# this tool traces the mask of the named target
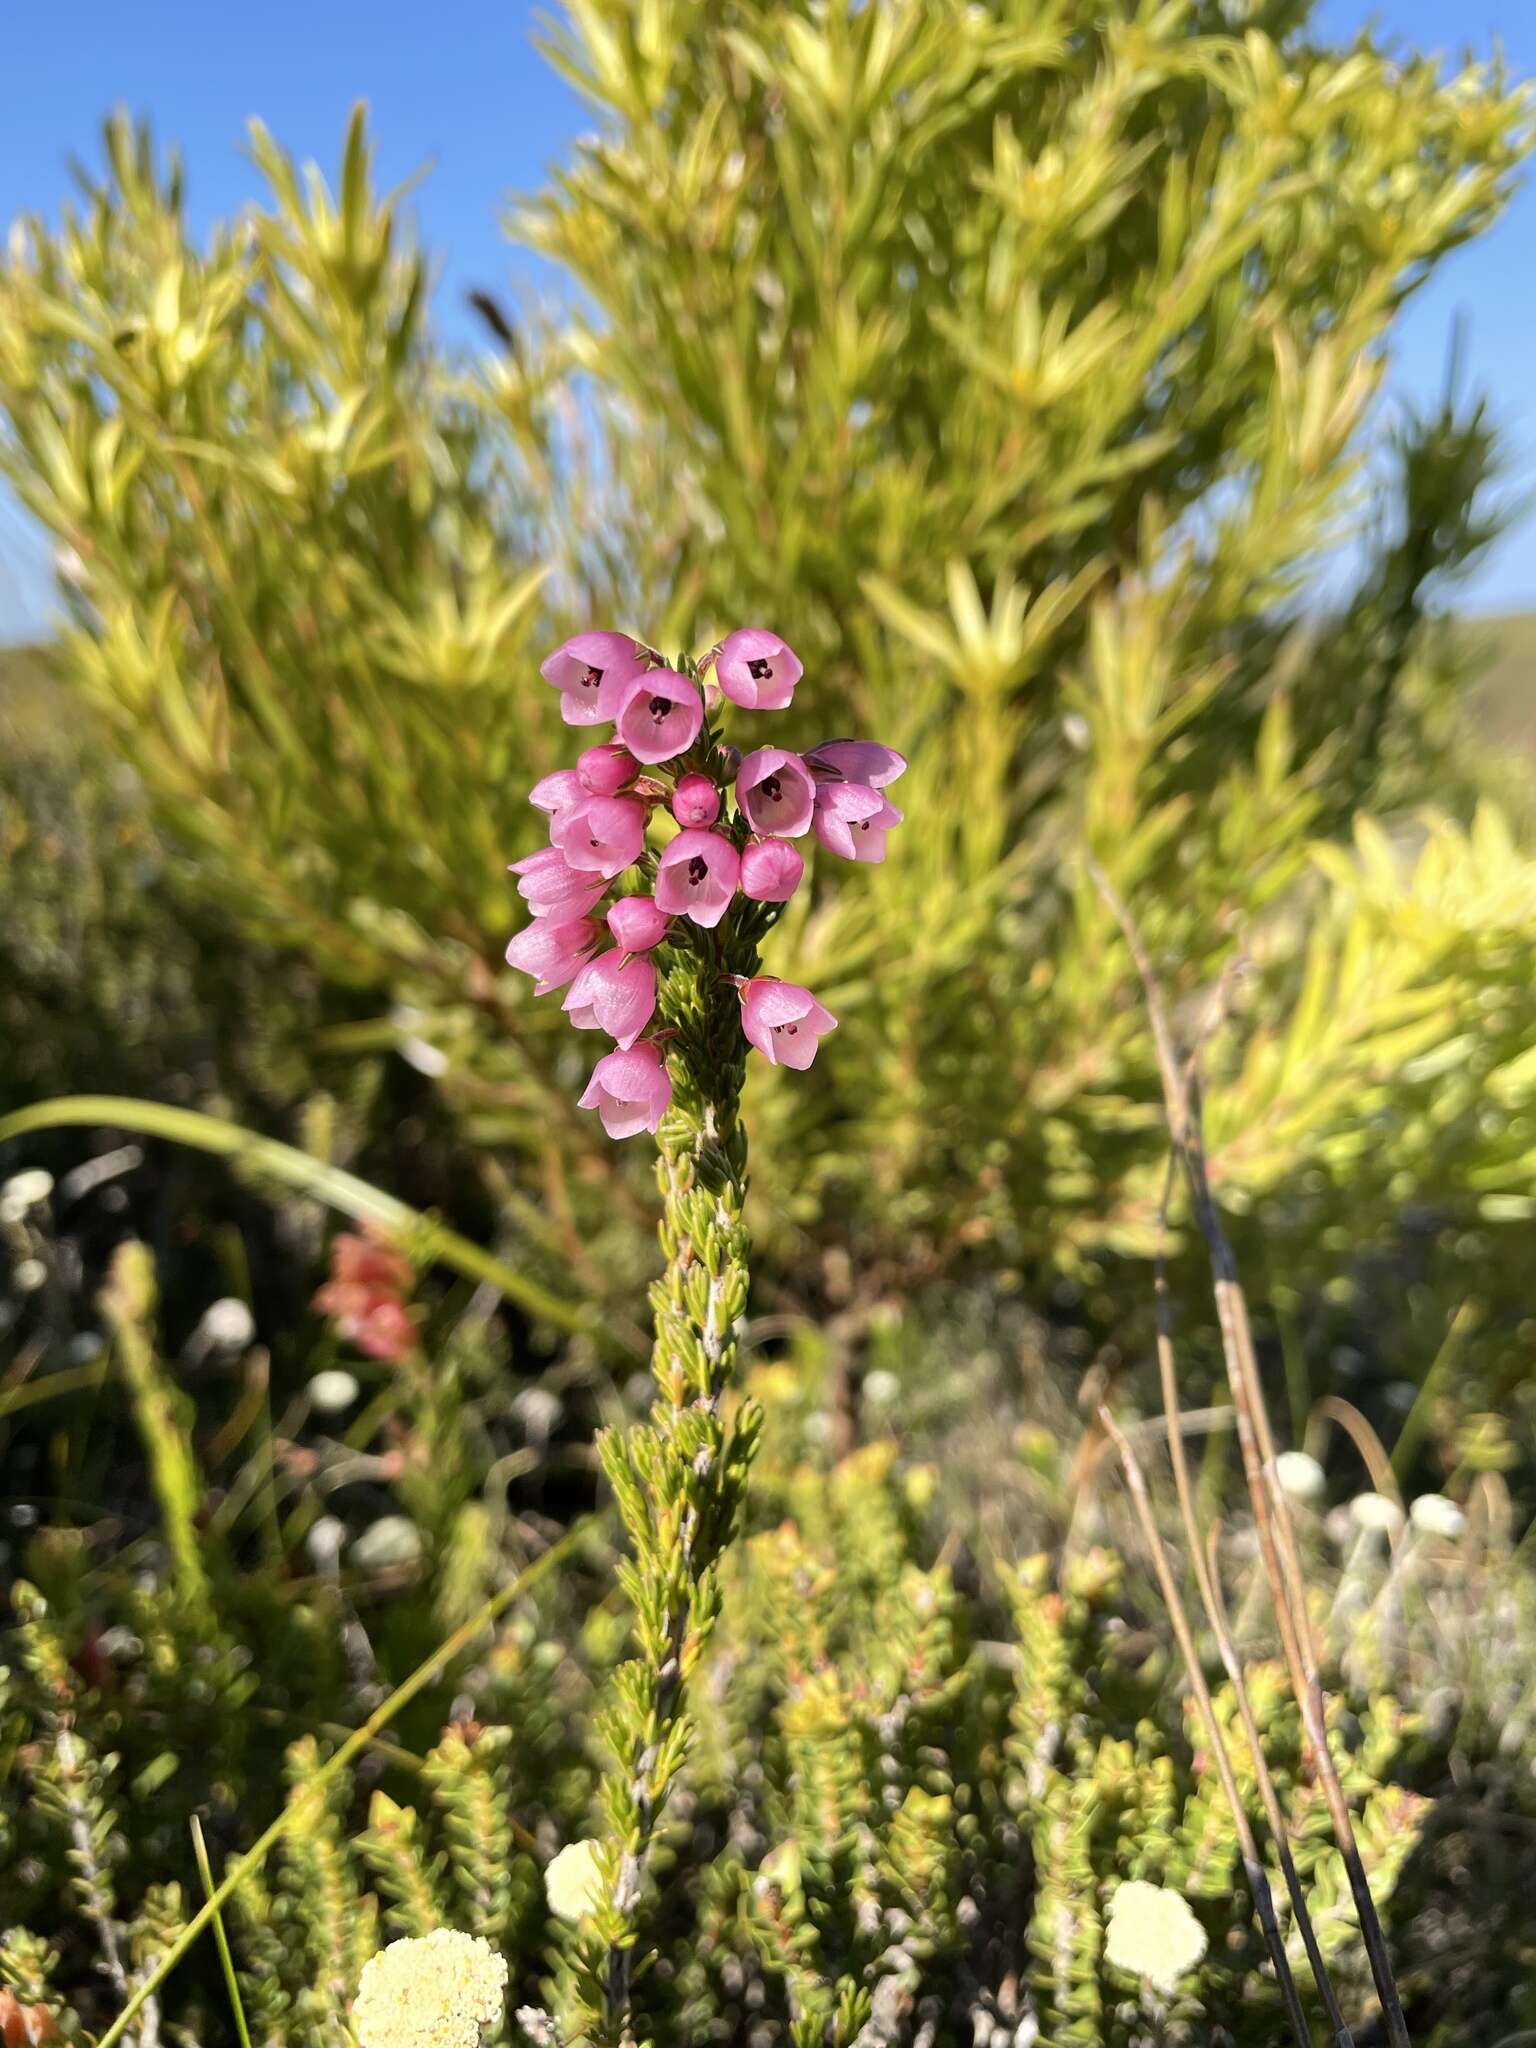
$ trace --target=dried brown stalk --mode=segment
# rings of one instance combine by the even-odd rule
[[[1168,1554],[1155,1519],[1140,1462],[1106,1404],[1098,1409],[1099,1422],[1118,1453],[1168,1613],[1185,1662],[1187,1678],[1206,1731],[1208,1746],[1233,1818],[1247,1880],[1298,2047],[1309,2048],[1311,2037],[1276,1915],[1273,1896],[1233,1768]]]
[[[1099,864],[1090,857],[1087,870],[1122,931],[1143,986],[1171,1139],[1211,1267],[1217,1319],[1264,1572],[1276,1616],[1285,1662],[1349,1884],[1391,2048],[1410,2048],[1410,2041],[1381,1925],[1368,1884],[1344,1793],[1328,1742],[1320,1663],[1293,1523],[1275,1468],[1275,1446],[1259,1375],[1246,1299],[1210,1186],[1204,1146],[1200,1088],[1194,1064],[1182,1073],[1158,979],[1135,919]]]
[[[1217,1528],[1213,1525],[1209,1552],[1201,1536],[1184,1443],[1172,1332],[1172,1307],[1167,1277],[1166,1234],[1175,1163],[1171,1157],[1159,1212],[1154,1285],[1157,1359],[1177,1501],[1200,1597],[1236,1701],[1265,1816],[1310,1967],[1322,1999],[1337,2048],[1352,2048],[1352,2035],[1343,2016],[1314,1929],[1290,1845],[1287,1824],[1266,1759],[1241,1660],[1227,1619],[1214,1547]]]

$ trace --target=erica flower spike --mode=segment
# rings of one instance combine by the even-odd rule
[[[802,882],[806,864],[796,838],[859,862],[883,860],[887,833],[902,815],[882,792],[907,765],[893,749],[871,742],[832,739],[802,755],[771,744],[741,750],[727,743],[715,716],[772,712],[788,706],[803,672],[798,656],[775,633],[754,627],[729,633],[700,664],[681,654],[672,668],[639,638],[604,630],[577,634],[546,658],[540,672],[560,693],[565,721],[584,727],[615,724],[617,737],[588,745],[574,765],[542,777],[529,800],[548,816],[550,845],[513,865],[533,920],[508,947],[509,964],[533,975],[540,995],[570,985],[563,1005],[575,1026],[613,1038],[581,1099],[616,1137],[657,1130],[678,1082],[697,1094],[701,1076],[688,1074],[689,1059],[707,1046],[718,1063],[722,1042],[755,1048],[773,1064],[804,1068],[836,1021],[809,991],[758,974],[760,944]],[[615,944],[601,950],[603,923]]]

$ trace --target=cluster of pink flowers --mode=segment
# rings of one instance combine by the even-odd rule
[[[333,1321],[341,1338],[369,1357],[396,1364],[409,1356],[415,1342],[415,1322],[406,1301],[414,1278],[411,1260],[370,1227],[365,1236],[340,1232],[332,1242],[330,1276],[314,1297],[314,1307]]]
[[[907,765],[893,749],[871,743],[834,739],[802,755],[769,745],[743,755],[719,743],[708,718],[723,699],[750,711],[788,707],[803,670],[793,651],[773,632],[751,628],[734,631],[705,658],[696,680],[625,634],[595,631],[574,636],[543,661],[540,673],[559,691],[567,724],[616,727],[617,738],[589,746],[573,768],[548,775],[531,790],[531,803],[549,815],[550,846],[512,865],[533,920],[506,949],[509,963],[534,977],[537,994],[568,988],[563,1007],[578,1028],[605,1031],[616,1047],[598,1061],[580,1105],[597,1110],[613,1138],[656,1130],[672,1094],[662,1048],[668,1034],[651,1029],[659,998],[654,949],[719,927],[738,903],[777,907],[793,897],[806,868],[797,840],[811,833],[830,851],[855,861],[882,861],[887,833],[902,817],[883,792]],[[739,993],[743,1034],[771,1063],[804,1069],[836,1021],[808,990],[767,977],[730,977]],[[646,849],[651,815],[665,807],[679,829],[656,853]],[[645,893],[627,892],[624,878],[639,864]]]

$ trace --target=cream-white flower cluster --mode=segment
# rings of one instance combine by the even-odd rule
[[[1206,1932],[1182,1894],[1139,1879],[1121,1883],[1108,1905],[1105,1957],[1113,1966],[1147,1980],[1166,1996],[1175,1993],[1179,1979],[1203,1960],[1207,1946]]]
[[[502,2020],[508,1976],[507,1964],[485,1941],[451,1929],[436,1929],[430,1936],[399,1939],[373,1956],[363,1969],[352,2013],[353,2028],[361,2048],[479,2048],[483,2028]]]

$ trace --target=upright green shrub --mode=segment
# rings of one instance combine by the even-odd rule
[[[808,676],[785,739],[868,714],[914,761],[905,807],[921,826],[867,891],[821,882],[786,918],[794,973],[854,1019],[808,1091],[755,1086],[747,1110],[766,1138],[764,1256],[798,1300],[838,1292],[851,1248],[855,1312],[898,1276],[1065,1270],[1094,1321],[1118,1315],[1112,1260],[1150,1246],[1160,1146],[1146,1035],[1124,958],[1074,856],[1091,845],[1138,908],[1184,1002],[1210,987],[1241,934],[1256,967],[1211,1058],[1212,1177],[1234,1207],[1277,1191],[1273,1263],[1311,1278],[1296,1247],[1388,1235],[1405,1201],[1443,1205],[1450,1241],[1499,1249],[1532,1204],[1529,856],[1456,783],[1415,867],[1463,672],[1430,626],[1441,589],[1487,537],[1488,423],[1450,408],[1397,431],[1378,396],[1397,309],[1437,262],[1496,218],[1531,139],[1528,101],[1496,74],[1322,43],[1303,0],[897,0],[877,8],[840,0],[573,0],[553,54],[600,108],[601,130],[517,215],[515,231],[568,269],[587,306],[550,347],[521,319],[476,375],[446,362],[428,327],[420,255],[404,248],[354,126],[335,197],[257,133],[271,201],[200,250],[187,230],[179,182],[123,124],[78,219],[24,231],[0,275],[0,399],[5,467],[70,564],[74,683],[111,718],[161,810],[245,919],[378,997],[350,1044],[425,1046],[445,1092],[545,1200],[515,1212],[527,1259],[579,1263],[594,1290],[627,1283],[644,1254],[624,1207],[592,1256],[594,1152],[551,1075],[570,1059],[496,968],[509,923],[501,863],[528,843],[513,792],[552,764],[550,710],[529,658],[572,619],[710,633],[743,617],[803,621]],[[1338,599],[1316,596],[1329,550],[1357,540],[1363,566]]]
[[[1466,1171],[1517,1204],[1529,1199],[1531,1156],[1510,1157],[1505,1122],[1430,1105],[1425,1083],[1460,1065],[1466,1002],[1485,1004],[1466,1092],[1526,1100],[1531,919],[1492,902],[1524,869],[1491,815],[1468,844],[1447,825],[1436,843],[1467,880],[1448,931],[1440,875],[1377,835],[1313,873],[1310,847],[1348,841],[1357,807],[1457,802],[1437,740],[1457,679],[1427,622],[1450,576],[1485,539],[1491,440],[1479,409],[1397,424],[1378,397],[1398,307],[1449,252],[1495,219],[1531,137],[1528,99],[1495,74],[1323,43],[1304,0],[1170,0],[895,0],[895,4],[572,0],[550,52],[600,113],[600,133],[515,214],[513,231],[575,274],[591,309],[576,328],[578,357],[655,435],[681,505],[672,572],[704,618],[805,616],[805,717],[876,720],[915,762],[906,800],[922,829],[858,898],[824,896],[792,926],[801,978],[859,998],[817,1095],[757,1102],[782,1158],[814,1127],[813,1158],[782,1197],[791,1216],[857,1243],[856,1269],[877,1293],[889,1258],[911,1274],[982,1248],[993,1265],[1074,1264],[1092,1285],[1105,1250],[1145,1248],[1156,1197],[1146,1038],[1101,911],[1073,856],[1086,840],[1142,903],[1187,1000],[1209,985],[1240,930],[1258,963],[1247,1066],[1218,1059],[1211,1106],[1216,1178],[1235,1203],[1303,1179],[1319,1196],[1308,1229],[1330,1222],[1329,1184],[1345,1183],[1356,1230]],[[1314,596],[1326,551],[1354,538],[1364,546],[1358,578],[1336,600]],[[1393,896],[1387,918],[1362,913],[1362,887]],[[1418,1148],[1427,1115],[1444,1150],[1433,1168]]]

